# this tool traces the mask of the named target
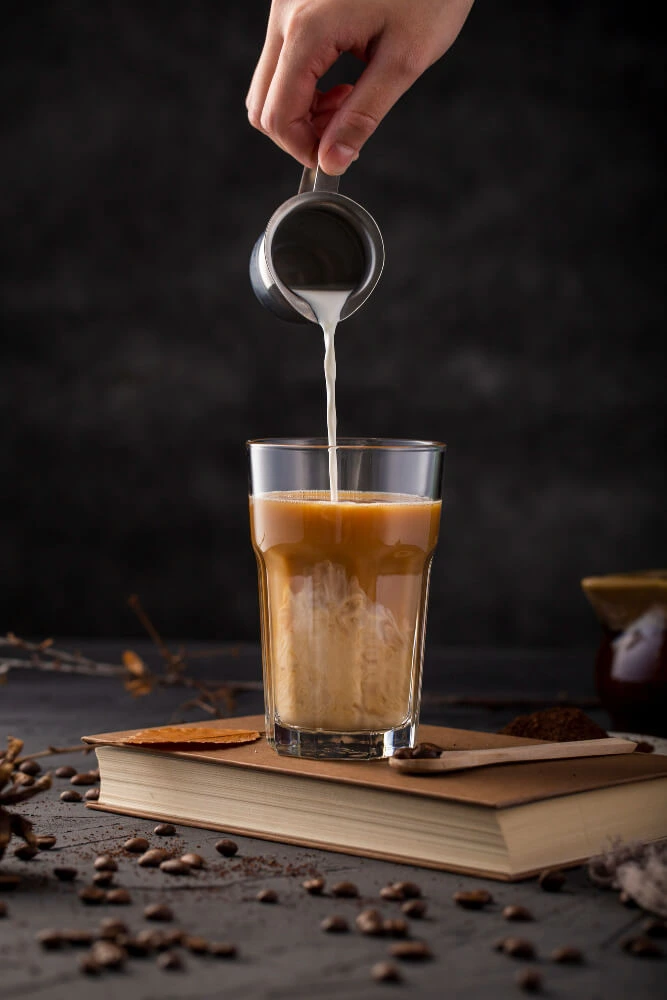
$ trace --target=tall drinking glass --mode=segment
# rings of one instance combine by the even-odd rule
[[[368,759],[389,756],[398,748],[414,745],[419,713],[430,570],[440,523],[442,474],[445,446],[436,442],[383,439],[342,439],[330,450],[326,439],[263,439],[248,442],[250,473],[250,527],[258,570],[267,741],[280,753],[308,757]]]

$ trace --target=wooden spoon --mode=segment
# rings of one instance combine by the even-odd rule
[[[451,771],[498,764],[631,753],[638,746],[635,742],[615,737],[525,745],[486,749],[452,750],[444,749],[438,758],[401,758],[394,756],[389,758],[389,765],[395,769],[405,773],[424,774]]]

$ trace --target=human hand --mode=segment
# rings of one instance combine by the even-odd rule
[[[453,44],[468,15],[474,0],[272,0],[264,47],[254,73],[246,101],[250,123],[307,167],[319,164],[326,174],[338,175],[344,172],[390,109],[426,69],[439,59]],[[323,93],[316,83],[344,52],[350,52],[368,64],[355,85],[340,84]]]

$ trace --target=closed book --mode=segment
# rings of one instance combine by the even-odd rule
[[[257,741],[215,749],[157,749],[125,744],[135,730],[82,737],[96,749],[101,778],[100,797],[91,808],[358,855],[512,881],[531,876],[548,867],[575,865],[611,846],[614,841],[654,841],[667,837],[667,756],[641,753],[505,764],[427,776],[401,773],[381,761],[312,760],[278,755],[261,736]],[[504,735],[422,725],[418,740],[456,749],[479,749],[539,742]],[[258,715],[219,720],[220,729],[263,731],[264,719]]]

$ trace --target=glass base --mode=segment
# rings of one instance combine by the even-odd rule
[[[311,731],[283,725],[276,721],[273,736],[268,735],[268,742],[279,754],[314,759],[372,760],[390,757],[397,749],[414,746],[416,734],[416,723],[381,731],[369,731],[338,733],[320,730]]]

